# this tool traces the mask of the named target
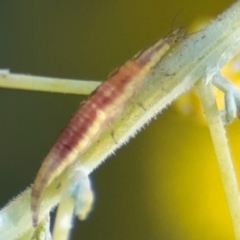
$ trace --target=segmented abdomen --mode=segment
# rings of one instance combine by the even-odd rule
[[[129,100],[141,86],[145,77],[140,68],[134,61],[128,61],[125,65],[121,67],[111,75],[109,79],[99,86],[90,97],[79,109],[73,116],[68,124],[63,131],[55,144],[52,148],[50,152],[44,160],[42,165],[38,173],[32,189],[31,198],[32,198],[31,205],[34,225],[36,226],[38,222],[38,210],[43,190],[49,185],[51,181],[63,171],[66,167],[74,162],[80,155],[84,153],[113,120],[117,118],[124,108],[125,105]],[[136,78],[134,81],[133,76]]]

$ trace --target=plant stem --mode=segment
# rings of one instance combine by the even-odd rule
[[[5,71],[4,72],[0,70],[0,87],[5,88],[24,90],[33,91],[41,91],[55,93],[76,94],[83,95],[87,95],[91,93],[96,87],[100,85],[101,81],[79,80],[62,79],[47,77],[42,77],[34,76],[19,74],[12,74]]]
[[[60,240],[67,240],[69,236],[73,223],[73,215],[75,203],[73,199],[68,197],[69,198],[63,198],[58,208],[56,220],[54,229],[53,234],[53,239]]]
[[[240,200],[237,181],[236,172],[234,168],[233,160],[232,160],[226,136],[225,131],[217,106],[214,94],[211,85],[206,85],[204,81],[202,80],[196,85],[201,102],[206,116],[216,155],[224,188],[229,208],[234,230],[235,235],[237,240],[240,240]]]

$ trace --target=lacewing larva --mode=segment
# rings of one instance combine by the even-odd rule
[[[140,89],[150,71],[179,39],[183,38],[184,35],[179,28],[159,40],[152,46],[141,52],[132,59],[128,61],[111,74],[108,79],[104,82],[92,93],[88,99],[76,112],[57,140],[44,160],[33,184],[31,194],[31,206],[33,225],[37,227],[38,221],[38,215],[42,194],[45,189],[53,180],[57,176],[62,173],[65,168],[76,161],[98,138],[108,125],[114,121],[122,112],[127,104]]]

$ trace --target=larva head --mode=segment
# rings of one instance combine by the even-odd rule
[[[153,45],[147,49],[141,52],[134,56],[133,60],[137,62],[140,66],[145,67],[149,69],[156,65],[161,59],[171,48],[173,46],[181,40],[185,38],[186,34],[186,33],[182,31],[182,28],[178,28],[170,33],[165,37],[159,40]]]

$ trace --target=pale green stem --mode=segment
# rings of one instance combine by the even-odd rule
[[[200,81],[196,86],[198,91],[199,96],[201,100],[204,112],[206,116],[212,139],[212,140],[217,158],[219,168],[227,200],[229,208],[235,234],[237,240],[240,240],[240,198],[239,193],[236,173],[228,144],[223,123],[218,110],[215,97],[213,91],[212,86],[208,84],[207,86],[204,81]]]
[[[74,94],[87,95],[91,93],[96,87],[100,85],[101,81],[80,80],[60,79],[56,78],[44,77],[33,76],[20,74],[14,74],[3,71],[0,70],[0,87],[13,89],[33,91],[39,91],[57,93]]]
[[[72,224],[73,219],[73,215],[74,211],[75,203],[73,195],[73,189],[75,189],[76,188],[72,186],[73,184],[71,183],[75,182],[75,183],[79,180],[75,177],[77,176],[77,171],[72,171],[73,174],[71,174],[66,178],[65,179],[62,185],[61,199],[60,203],[58,207],[57,215],[55,221],[54,226],[58,226],[53,228],[53,239],[56,240],[67,240],[69,236],[73,223]]]
[[[56,219],[56,221],[54,225],[58,227],[54,227],[53,235],[53,239],[56,240],[67,240],[69,236],[73,223],[72,224],[73,219],[73,215],[75,203],[73,199],[73,198],[68,197],[66,198],[62,198],[61,203],[58,208]]]
[[[102,163],[105,159],[130,139],[154,117],[165,108],[174,100],[193,86],[197,81],[206,75],[207,70],[218,70],[240,50],[240,19],[239,15],[240,9],[240,2],[236,2],[233,6],[214,21],[205,29],[190,37],[185,41],[158,64],[149,75],[143,88],[132,102],[130,102],[120,118],[115,121],[108,131],[101,135],[97,142],[95,142],[86,154],[82,156],[79,162],[84,169],[89,173]],[[30,212],[30,194],[28,189],[23,194],[16,198],[0,212],[0,236],[4,239],[13,239],[22,234],[32,227]],[[49,212],[59,201],[59,192],[56,188],[56,184],[64,180],[66,173],[65,171],[54,183],[50,185],[44,193],[43,200],[41,206],[39,219],[43,219]],[[115,142],[112,137],[112,129],[114,129]],[[135,103],[141,103],[142,107]]]

